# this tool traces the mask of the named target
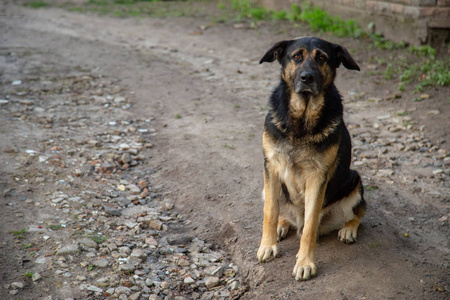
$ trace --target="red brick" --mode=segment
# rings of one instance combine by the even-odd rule
[[[450,0],[437,0],[437,5],[440,7],[450,7]]]
[[[450,8],[442,7],[422,7],[421,10],[421,16],[438,17],[450,17]]]
[[[404,10],[404,6],[400,4],[394,4],[392,3],[391,2],[390,7],[391,12],[398,14],[402,14]]]
[[[373,12],[377,11],[378,3],[377,1],[366,1],[366,9],[369,11]]]

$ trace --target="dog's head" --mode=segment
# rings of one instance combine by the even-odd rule
[[[319,38],[313,37],[303,37],[297,39],[281,41],[273,45],[261,59],[259,63],[268,62],[273,62],[276,58],[282,66],[282,78],[294,92],[305,97],[311,95],[315,97],[322,91],[333,83],[337,68],[342,64],[349,70],[361,70],[345,47],[331,43]]]

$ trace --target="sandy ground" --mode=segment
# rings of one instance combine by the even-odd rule
[[[3,3],[1,7],[1,85],[6,86],[17,80],[38,76],[43,69],[47,75],[62,69],[66,72],[79,68],[93,70],[120,82],[134,93],[130,111],[131,117],[141,121],[151,117],[157,134],[152,138],[153,148],[146,152],[151,182],[160,186],[190,222],[184,228],[188,235],[198,236],[214,244],[230,255],[232,261],[240,267],[240,275],[249,288],[241,299],[449,299],[449,199],[448,170],[449,120],[448,88],[426,90],[428,97],[423,102],[411,102],[417,96],[405,92],[398,99],[396,85],[373,79],[368,70],[373,67],[367,58],[385,54],[370,48],[365,42],[325,37],[350,48],[362,71],[358,73],[340,68],[336,85],[345,98],[345,116],[354,144],[354,166],[363,176],[369,210],[362,223],[357,243],[350,245],[341,244],[336,238],[336,233],[319,239],[316,257],[319,274],[309,282],[296,282],[291,276],[300,239],[292,233],[280,245],[281,257],[261,265],[256,259],[262,228],[262,167],[261,134],[268,96],[278,80],[279,68],[276,64],[258,65],[258,61],[272,43],[282,39],[311,34],[305,29],[292,28],[288,23],[270,23],[262,25],[256,30],[236,29],[229,25],[211,25],[201,18],[125,19],[76,14],[53,8],[34,10]],[[27,149],[39,138],[40,130],[32,130],[18,118],[2,114],[0,157],[1,165],[0,178],[2,190],[12,187],[17,170],[12,167],[9,150],[16,140],[24,141],[18,148]],[[18,220],[7,216],[6,204],[12,201],[5,193],[0,196],[2,203],[1,234],[7,236],[20,225],[26,226],[32,223],[32,218]],[[28,65],[29,74],[21,74],[21,64],[12,62],[8,57],[11,52],[26,53],[23,63]],[[5,293],[5,297],[32,299],[34,291],[40,289],[41,284],[30,284],[27,290],[14,297]],[[9,243],[2,243],[3,262],[21,250]],[[17,269],[2,270],[2,283],[9,283]],[[85,294],[73,289],[73,298],[84,298]],[[36,198],[46,193],[36,187],[33,192]],[[53,292],[52,278],[47,278],[45,284]],[[40,214],[53,212],[39,207]],[[0,98],[6,97],[6,92],[0,92]]]

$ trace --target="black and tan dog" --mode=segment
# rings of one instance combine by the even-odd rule
[[[358,227],[365,212],[365,201],[363,197],[363,187],[359,174],[350,168],[351,156],[351,139],[343,120],[343,107],[340,95],[334,84],[336,69],[342,64],[348,69],[359,71],[359,67],[345,48],[315,37],[303,37],[298,39],[281,41],[272,46],[262,58],[259,63],[278,61],[282,66],[280,83],[269,100],[270,110],[266,117],[263,138],[264,164],[264,215],[262,239],[257,255],[259,261],[265,261],[278,255],[278,241],[286,236],[290,227],[296,227],[301,237],[300,247],[293,273],[296,280],[308,280],[317,273],[314,257],[317,236],[339,229],[338,237],[342,242],[351,243],[356,241]]]

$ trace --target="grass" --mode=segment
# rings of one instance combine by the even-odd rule
[[[91,235],[88,237],[92,239],[92,240],[98,244],[100,244],[106,241],[107,239],[107,237],[98,235]]]
[[[23,239],[25,234],[27,231],[27,229],[25,228],[22,229],[17,231],[12,231],[11,233],[17,237],[17,238],[22,239]]]
[[[26,7],[28,7],[36,9],[46,7],[49,5],[45,2],[47,1],[38,0],[34,0],[36,1],[30,1],[26,3],[25,4]]]
[[[48,225],[48,228],[54,231],[56,231],[62,228],[62,226],[60,225]]]
[[[24,279],[25,278],[32,278],[34,274],[33,272],[29,271],[23,274]]]

